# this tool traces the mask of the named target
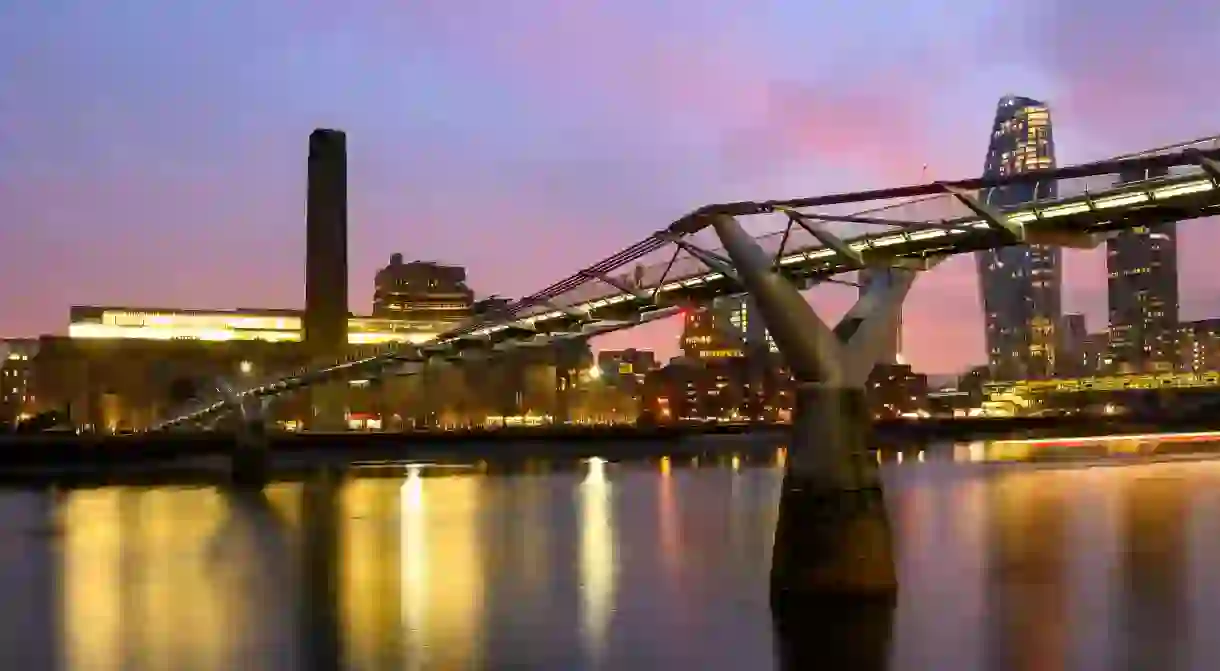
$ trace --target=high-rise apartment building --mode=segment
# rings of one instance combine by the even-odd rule
[[[989,367],[995,379],[1042,379],[1055,375],[1061,307],[1061,251],[1056,247],[1041,245],[1021,245],[976,252],[983,306]],[[1055,168],[1055,162],[1050,113],[1045,103],[1025,97],[1007,96],[1000,99],[991,133],[983,176],[996,177]],[[979,196],[986,205],[1003,210],[1033,201],[1054,198],[1057,192],[1054,181],[1016,184],[986,190]]]
[[[423,261],[404,263],[402,254],[391,255],[389,264],[376,273],[373,309],[373,316],[424,322],[459,322],[471,316],[474,304],[474,292],[466,285],[466,272],[464,268]]]
[[[1107,241],[1107,254],[1110,355],[1116,372],[1168,372],[1178,369],[1180,361],[1178,316],[1179,308],[1176,232],[1176,222],[1152,222],[1120,231]],[[1139,181],[1167,174],[1167,170],[1159,169],[1152,172],[1141,170],[1119,176],[1122,182]]]
[[[306,226],[306,305],[303,322],[304,340],[312,355],[329,356],[339,354],[347,344],[348,297],[347,284],[347,202],[346,179],[346,138],[344,132],[319,128],[311,133],[309,143]]]

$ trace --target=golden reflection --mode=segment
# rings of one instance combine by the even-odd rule
[[[1068,636],[1064,589],[1066,569],[1067,492],[1071,490],[1070,473],[1048,472],[1019,472],[1006,475],[995,481],[990,491],[990,606],[994,615],[990,620],[987,668],[1026,670],[1058,668],[1066,653]]]
[[[343,553],[340,571],[340,605],[351,664],[357,668],[382,668],[401,664],[400,631],[402,625],[400,608],[394,597],[400,593],[398,522],[400,491],[400,481],[389,478],[355,479],[344,484],[340,497],[341,519],[339,545]]]
[[[424,478],[418,468],[411,468],[401,487],[400,539],[401,603],[407,657],[414,668],[472,668],[480,666],[484,652],[481,645],[482,619],[485,607],[485,581],[479,512],[484,503],[481,490],[482,477],[465,473]]]
[[[117,670],[124,666],[122,657],[123,621],[121,610],[123,580],[120,571],[122,537],[120,506],[124,491],[117,489],[72,492],[64,501],[61,516],[63,527],[65,661],[68,669]],[[134,620],[136,614],[128,612],[128,620]]]
[[[287,524],[291,530],[296,531],[300,529],[301,517],[301,500],[303,489],[300,482],[272,483],[263,489],[267,501],[277,518]]]
[[[586,643],[593,654],[599,655],[604,649],[614,605],[616,570],[614,523],[612,505],[612,487],[605,473],[605,461],[596,457],[588,460],[588,471],[579,489],[580,515],[580,564],[583,628]]]
[[[1113,434],[1088,436],[1012,439],[981,441],[954,445],[954,456],[956,461],[1024,461],[1042,456],[1075,452],[1096,456],[1129,456],[1154,454],[1164,447],[1195,444],[1215,444],[1220,442],[1220,432],[1170,432],[1146,434]]]
[[[784,468],[786,465],[787,455],[787,451],[785,447],[780,447],[776,449],[775,461],[775,465],[780,468]]]
[[[249,598],[251,584],[247,562],[252,549],[229,545],[250,540],[230,537],[228,506],[217,491],[201,489],[130,490],[110,489],[69,493],[63,505],[64,588],[63,601],[66,668],[92,671],[123,668],[178,669],[185,658],[200,668],[226,668],[232,666],[231,656],[241,648],[241,634],[264,623],[257,600]],[[225,556],[232,549],[238,550],[239,557]]]
[[[680,521],[674,479],[669,468],[669,457],[662,457],[662,476],[659,483],[658,502],[658,519],[662,565],[671,578],[677,576],[681,568],[681,554]]]
[[[426,641],[427,566],[426,561],[428,550],[422,479],[419,465],[409,465],[407,478],[401,486],[400,551],[402,582],[402,595],[401,602],[403,626],[406,633],[407,659],[420,660],[421,667],[427,650]]]
[[[1185,476],[1189,471],[1198,471],[1194,464],[1185,464],[1186,468],[1174,468],[1177,464],[1156,464],[1124,477],[1121,511],[1121,575],[1125,587],[1121,611],[1127,660],[1136,668],[1180,668],[1186,661],[1189,629],[1187,597],[1191,588],[1184,583],[1188,573],[1188,530],[1191,518],[1190,486]]]
[[[740,471],[741,465],[741,460],[738,454],[733,454],[731,458],[731,469],[736,472]]]

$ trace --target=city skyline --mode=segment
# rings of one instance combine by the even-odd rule
[[[1172,60],[1216,25],[1204,2],[1186,2],[1162,9],[1087,1],[1063,7],[1037,2],[1020,8],[1023,19],[1047,24],[1034,35],[1017,35],[980,11],[895,10],[885,24],[902,25],[901,33],[881,28],[872,13],[811,7],[750,13],[707,1],[668,11],[639,3],[587,3],[561,11],[547,2],[512,14],[477,1],[476,18],[426,2],[404,7],[371,6],[333,17],[311,6],[272,2],[248,18],[237,3],[213,2],[205,13],[147,3],[147,19],[106,13],[82,3],[20,4],[0,29],[0,62],[16,63],[0,112],[10,133],[0,140],[0,215],[6,234],[0,253],[0,333],[13,337],[65,331],[68,305],[95,304],[297,308],[303,306],[304,196],[301,139],[313,126],[333,126],[349,133],[351,309],[365,313],[386,246],[467,267],[477,290],[519,297],[602,257],[704,202],[837,191],[920,181],[925,163],[930,180],[975,176],[996,98],[1011,90],[1049,101],[1054,111],[1060,165],[1220,131],[1208,121],[1198,59]],[[972,259],[953,259],[916,285],[906,309],[905,355],[919,370],[946,372],[984,361],[981,314]],[[1203,222],[1181,226],[1182,317],[1190,320],[1220,314],[1220,297],[1205,294],[1208,256],[1220,250]],[[1098,251],[1065,253],[1064,312],[1087,312],[1091,332],[1106,323],[1105,258]],[[790,49],[774,36],[829,20],[892,45],[877,56],[836,35]],[[609,337],[602,347],[644,346],[666,357],[676,353],[680,323]],[[831,287],[814,298],[830,319],[847,307],[855,291]],[[1136,35],[1165,43],[1154,55],[1136,55],[1127,46]],[[947,303],[964,306],[959,315],[933,309]],[[1004,63],[989,53],[1019,54]]]

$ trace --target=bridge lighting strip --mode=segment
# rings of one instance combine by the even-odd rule
[[[1170,185],[1146,192],[1127,192],[1089,200],[1087,196],[1078,197],[1068,202],[1021,210],[1007,216],[1010,222],[1023,224],[1096,210],[1124,207],[1154,200],[1161,201],[1185,195],[1212,190],[1215,186],[1210,179],[1196,179],[1186,183]],[[971,233],[971,229],[985,230],[991,228],[990,223],[977,219],[966,219],[957,227],[949,229],[931,229],[900,233],[869,239],[857,239],[848,243],[853,250],[860,251],[943,237],[957,237]],[[475,336],[484,336],[510,328],[515,324],[531,325],[566,316],[565,312],[556,310],[529,316],[509,323],[485,327],[469,334]],[[659,294],[723,279],[723,275],[717,271],[675,280],[660,286]],[[792,253],[781,258],[779,264],[785,266],[838,256],[833,249],[819,247],[812,250]],[[583,312],[633,300],[635,296],[624,293],[575,305],[569,310]],[[439,345],[460,339],[456,337],[436,341]]]
[[[1165,201],[1181,196],[1213,190],[1217,187],[1209,178],[1191,180],[1145,191],[1126,191],[1139,183],[1119,186],[1120,193],[1091,198],[1087,195],[1074,197],[1066,201],[1017,211],[1007,216],[1009,221],[1022,225],[1047,219],[1067,216],[1090,211],[1123,207],[1153,201]],[[968,235],[973,230],[991,229],[990,223],[976,218],[966,218],[953,228],[933,229],[897,233],[873,238],[858,238],[847,243],[853,250],[862,251],[924,240]],[[478,338],[521,325],[528,329],[538,323],[568,316],[568,312],[554,310],[479,329],[468,334],[427,342],[420,345],[444,345],[466,338]],[[362,360],[346,362],[309,374],[298,376],[239,393],[237,398],[283,390],[303,382],[305,377],[327,377],[335,372],[379,361],[386,355],[377,355]],[[811,250],[794,252],[781,258],[778,264],[786,266],[835,257],[839,254],[831,248],[819,247]],[[716,271],[667,282],[657,290],[658,294],[696,286],[723,279],[724,275]],[[589,301],[569,308],[570,312],[591,312],[600,308],[635,300],[636,296],[626,292]],[[203,408],[158,425],[163,428],[194,419],[222,409],[228,402],[219,401]]]

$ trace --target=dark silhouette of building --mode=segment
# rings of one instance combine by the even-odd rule
[[[1107,331],[1087,334],[1081,352],[1081,374],[1085,376],[1092,376],[1103,375],[1108,371],[1112,369],[1109,342],[1109,335]]]
[[[1088,336],[1086,316],[1078,312],[1063,315],[1060,330],[1060,343],[1061,347],[1058,365],[1058,375],[1068,377],[1074,377],[1087,374],[1086,370],[1085,343]]]
[[[423,261],[404,263],[402,254],[395,253],[391,256],[389,264],[376,273],[373,309],[373,316],[425,322],[459,322],[471,317],[475,294],[466,284],[466,272],[464,268]]]
[[[307,198],[306,267],[306,304],[303,327],[306,346],[314,356],[338,355],[347,345],[348,292],[347,281],[347,201],[346,178],[346,140],[344,132],[319,128],[311,133],[309,143]]]
[[[995,379],[1044,379],[1056,374],[1057,334],[1061,312],[1061,252],[1059,248],[1045,245],[1018,245],[976,252],[984,312],[988,361]],[[1007,96],[1000,100],[991,133],[984,176],[996,177],[1055,168],[1055,163],[1050,114],[1045,103],[1025,97]],[[1057,193],[1055,182],[1049,181],[1017,184],[985,190],[980,196],[986,205],[1002,210],[1038,200],[1053,199]]]
[[[915,373],[909,365],[879,363],[870,374],[866,387],[868,403],[876,419],[890,419],[928,411],[928,381],[926,375]]]
[[[512,303],[511,299],[493,295],[489,297],[474,301],[471,310],[474,316],[495,318],[493,317],[503,314]]]
[[[1175,222],[1157,221],[1119,231],[1107,241],[1107,255],[1110,353],[1115,373],[1145,372],[1167,372],[1179,369],[1178,322],[1179,307],[1176,226]],[[1150,171],[1140,170],[1120,175],[1120,183],[1139,181],[1166,175],[1168,171],[1162,168]]]
[[[640,350],[632,348],[621,350],[603,350],[597,354],[597,364],[605,377],[644,375],[656,368],[657,364],[655,353],[649,350]]]

